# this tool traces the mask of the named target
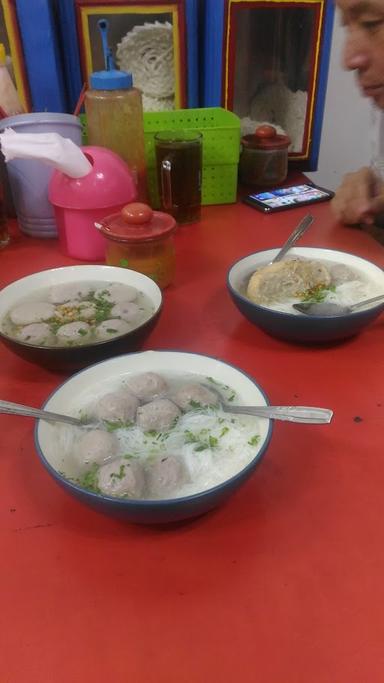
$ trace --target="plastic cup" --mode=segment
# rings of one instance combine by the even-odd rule
[[[13,159],[6,164],[14,204],[20,230],[30,236],[48,238],[56,237],[58,233],[55,216],[54,209],[48,198],[48,187],[54,168],[43,162],[27,159]],[[11,128],[19,133],[48,133],[55,132],[66,138],[70,138],[76,145],[81,146],[81,125],[78,117],[69,114],[39,112],[17,115],[0,120],[0,133],[7,128]]]

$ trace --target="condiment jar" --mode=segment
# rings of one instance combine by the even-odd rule
[[[239,165],[239,177],[241,182],[247,185],[266,186],[272,187],[281,183],[286,179],[288,168],[288,148],[291,142],[289,136],[278,134],[275,128],[269,125],[262,125],[257,128],[254,134],[250,134],[243,136],[241,140],[242,146]]]
[[[146,204],[135,202],[126,205],[120,212],[106,217],[99,222],[95,223],[95,227],[100,230],[106,239],[106,263],[110,265],[124,267],[140,272],[150,277],[158,284],[160,288],[164,288],[173,281],[175,270],[175,255],[173,235],[176,228],[176,221],[171,215],[158,211],[154,211]]]

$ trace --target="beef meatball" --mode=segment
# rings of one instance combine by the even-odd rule
[[[113,496],[132,498],[140,498],[143,493],[145,482],[143,467],[135,461],[120,457],[102,466],[98,473],[98,486],[102,493]]]
[[[24,342],[35,345],[53,345],[55,342],[55,338],[48,324],[46,323],[34,323],[24,327],[20,329],[17,335],[18,339]]]
[[[115,318],[120,318],[128,322],[132,322],[137,318],[139,311],[138,305],[133,302],[125,301],[114,305],[111,310],[111,316]]]
[[[151,372],[147,372],[131,378],[127,381],[127,386],[133,394],[135,394],[141,401],[147,401],[165,394],[168,388],[167,382],[158,374]]]
[[[117,454],[119,446],[118,438],[112,433],[97,429],[95,430],[85,431],[75,445],[74,455],[77,461],[81,464],[101,464],[107,461]]]
[[[187,472],[183,460],[177,456],[168,455],[160,458],[151,464],[147,470],[147,484],[148,494],[154,498],[165,498],[176,493],[177,489],[181,487],[187,480]]]
[[[41,302],[29,302],[18,306],[11,310],[9,315],[12,322],[16,325],[26,325],[46,321],[55,316],[55,309],[52,304]]]
[[[160,431],[169,429],[174,423],[181,413],[178,407],[171,401],[167,399],[156,399],[138,408],[136,418],[137,425],[144,431]]]
[[[74,344],[79,345],[87,341],[90,337],[91,329],[88,323],[82,321],[78,321],[65,324],[59,327],[56,333],[58,341],[62,344],[67,345]]]
[[[203,406],[216,406],[219,404],[219,400],[218,396],[207,388],[200,384],[191,382],[181,386],[173,395],[172,399],[182,410],[187,411],[194,407],[195,403]]]
[[[107,285],[96,290],[95,294],[95,298],[101,298],[105,300],[115,304],[123,302],[130,302],[134,301],[137,297],[138,292],[136,288],[128,285],[118,284],[120,283],[115,283],[110,285]]]
[[[333,285],[337,286],[346,282],[352,281],[357,279],[354,271],[349,268],[344,264],[336,264],[332,265],[330,269],[332,281]]]
[[[61,304],[67,302],[84,298],[88,296],[91,291],[91,284],[79,282],[77,283],[68,283],[55,285],[51,287],[48,297],[50,302],[57,304]]]
[[[131,393],[124,389],[108,393],[99,400],[96,405],[93,412],[96,417],[101,420],[121,422],[126,423],[135,421],[136,411],[139,405],[138,399]]]
[[[291,259],[273,263],[259,269],[251,276],[247,288],[247,295],[254,303],[265,304],[276,302],[283,302],[295,297],[299,296],[309,289],[319,286],[328,287],[331,282],[331,277],[327,269],[322,263],[315,261],[300,259]]]
[[[126,333],[130,331],[131,327],[126,321],[119,319],[110,319],[104,321],[96,327],[95,332],[98,339],[104,341]]]

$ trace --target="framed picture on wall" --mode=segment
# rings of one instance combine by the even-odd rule
[[[332,0],[205,0],[204,41],[204,106],[221,105],[237,114],[241,121],[242,134],[253,133],[258,125],[268,123],[276,127],[277,132],[287,134],[291,141],[289,152],[290,162],[303,170],[316,170],[325,98],[334,10]]]
[[[19,28],[17,17],[16,8],[12,0],[0,0],[0,43],[4,44],[7,57],[7,65],[16,86],[20,100],[25,111],[29,111],[31,107],[30,89],[29,89]]]
[[[59,7],[62,41],[66,40],[73,53],[66,51],[67,78],[77,78],[77,90],[80,85],[79,76],[73,68],[73,63],[76,59],[76,41],[78,46],[77,55],[82,83],[89,82],[90,73],[105,69],[101,37],[97,26],[99,19],[108,19],[108,40],[117,68],[132,73],[134,85],[142,91],[144,111],[160,111],[197,105],[198,94],[197,73],[197,0],[170,0],[163,2],[156,0],[137,0],[133,2],[117,0],[62,0]],[[69,59],[72,63],[69,69]]]

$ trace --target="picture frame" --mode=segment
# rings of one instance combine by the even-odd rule
[[[293,50],[301,48],[308,36],[308,25],[312,37],[305,55],[306,66],[305,75],[305,85],[287,85],[287,80],[282,80],[280,92],[289,91],[288,106],[292,106],[302,121],[300,131],[294,130],[295,143],[289,153],[290,165],[301,170],[316,170],[318,158],[326,91],[334,13],[333,3],[328,0],[229,0],[204,0],[203,79],[203,106],[222,106],[236,113],[242,119],[248,119],[244,124],[256,121],[276,123],[266,117],[267,107],[252,107],[264,84],[256,81],[255,74],[264,61],[265,85],[276,83],[274,94],[277,98],[277,75],[282,64],[288,69],[298,56]],[[300,19],[294,27],[294,21],[282,19],[283,15],[299,15]],[[264,109],[262,118],[253,114],[253,109]],[[244,105],[245,99],[238,94],[249,94],[249,101]],[[263,26],[257,26],[257,13],[262,19]],[[280,45],[276,46],[282,35],[284,42]],[[285,132],[290,133],[284,125],[280,123]],[[253,130],[243,130],[243,134],[253,132]],[[265,63],[269,53],[271,62]],[[276,16],[276,22],[271,21],[272,16]],[[275,68],[275,78],[270,74]],[[248,80],[243,74],[248,70]],[[253,89],[248,89],[251,82]],[[303,67],[301,62],[298,71]]]
[[[31,108],[31,97],[25,63],[15,4],[14,0],[0,0],[0,28],[1,26],[0,41],[5,45],[6,53],[11,57],[12,73],[19,97],[25,111],[28,112]]]
[[[89,77],[92,72],[104,69],[101,38],[97,30],[97,21],[103,17],[109,21],[109,43],[115,60],[118,45],[129,33],[141,31],[144,25],[167,24],[171,26],[174,73],[174,108],[198,106],[198,50],[197,46],[198,14],[198,0],[137,0],[133,1],[111,0],[60,0],[59,9],[61,40],[66,42],[65,59],[65,68],[68,91],[73,104],[84,83],[89,83]],[[128,70],[124,65],[120,66],[117,59],[117,67]],[[145,104],[146,93],[144,88],[143,100]],[[143,88],[140,82],[137,87]]]

